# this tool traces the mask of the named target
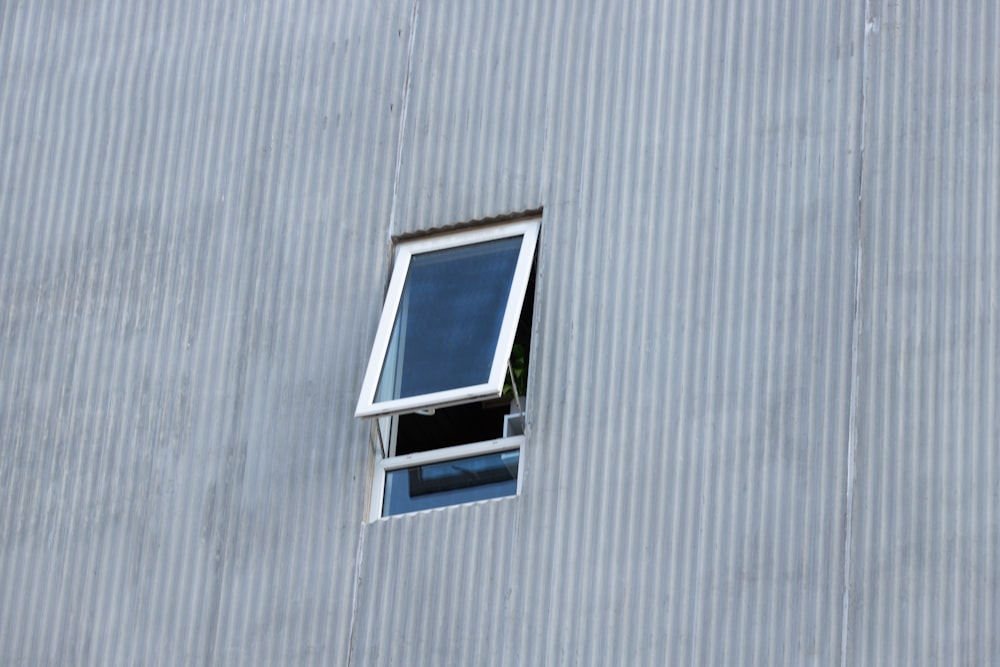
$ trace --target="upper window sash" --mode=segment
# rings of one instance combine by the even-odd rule
[[[355,416],[367,417],[407,413],[422,409],[442,407],[500,396],[529,278],[539,230],[539,220],[496,225],[403,242],[397,246],[395,260]],[[485,340],[465,343],[481,347],[470,350],[484,357],[484,366],[475,378],[458,378],[455,383],[428,382],[432,390],[418,392],[402,390],[401,385],[407,381],[412,385],[414,364],[422,362],[420,350],[426,351],[436,343],[435,336],[462,335],[475,331],[477,322],[449,328],[448,318],[435,322],[438,330],[421,339],[419,322],[415,325],[410,320],[434,315],[420,311],[424,302],[434,295],[435,279],[441,284],[453,257],[457,270],[453,285],[445,285],[453,298],[464,296],[455,287],[469,287],[473,295],[492,290],[491,296],[503,303],[493,313],[489,304],[479,306],[488,317],[499,317],[498,332],[482,336]],[[476,246],[510,239],[517,254],[508,288],[505,275],[484,287],[463,283],[476,270],[477,254],[484,254],[484,272],[489,270],[491,257],[503,259],[503,254],[515,255],[512,249],[490,254],[490,245]],[[429,288],[422,290],[421,275],[429,275]],[[451,354],[450,350],[436,349],[428,354]],[[453,320],[457,303],[448,303]],[[468,249],[471,257],[465,257],[461,249]],[[446,272],[435,274],[435,266]]]

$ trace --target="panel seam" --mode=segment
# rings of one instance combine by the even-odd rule
[[[419,0],[414,0],[411,12],[410,31],[408,40],[406,69],[403,86],[403,92],[401,106],[396,155],[395,160],[390,213],[387,244],[391,253],[392,240],[395,233],[399,183],[400,179],[402,158],[404,145],[406,124],[411,86],[412,72],[412,61],[418,18]]]
[[[841,627],[840,666],[847,667],[850,616],[853,536],[853,505],[856,483],[856,462],[858,433],[857,416],[859,400],[859,351],[861,332],[861,293],[863,250],[863,205],[867,100],[866,89],[869,72],[869,55],[870,33],[878,31],[878,20],[872,16],[871,0],[865,0],[859,128],[859,165],[855,222],[856,243],[853,303],[853,325],[851,347],[851,378],[848,433],[847,474],[845,489],[845,506],[843,587]]]
[[[413,52],[417,27],[419,0],[413,0],[410,18],[410,27],[407,46],[406,67],[404,78],[394,170],[386,251],[390,261],[394,236],[399,184],[407,114],[411,85]],[[366,523],[362,521],[359,532],[358,543],[355,559],[355,568],[348,638],[348,651],[346,665],[350,667],[354,662],[354,652],[360,589],[362,576],[366,530]]]
[[[358,609],[358,598],[362,574],[364,547],[366,532],[366,525],[361,523],[355,562],[356,564],[352,595],[352,601],[350,623],[350,627],[348,639],[348,652],[346,666],[353,665],[354,643],[355,639],[356,621]]]

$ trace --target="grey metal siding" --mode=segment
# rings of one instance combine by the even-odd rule
[[[560,59],[552,54],[552,12],[559,3],[513,3],[417,2],[408,104],[393,233],[402,234],[541,207],[542,165],[549,70]],[[468,187],[473,180],[479,185]]]
[[[1000,660],[993,628],[1000,615],[998,480],[1000,157],[998,11],[990,0],[939,8],[934,2],[747,0],[743,2],[465,2],[458,0],[114,3],[0,2],[0,664],[757,664],[989,664]],[[392,237],[542,208],[527,439],[520,496],[363,524],[373,453],[353,410],[379,310]]]
[[[967,3],[948,11],[934,3],[877,2],[870,7],[866,92],[864,183],[861,200],[864,261],[857,462],[856,521],[851,587],[849,664],[995,664],[1000,661],[1000,643],[996,630],[1000,615],[1000,457],[1000,401],[997,390],[1000,380],[1000,95],[996,84],[1000,71],[1000,16],[995,3]]]
[[[524,2],[472,10],[467,3],[419,3],[410,109],[433,108],[407,117],[405,146],[442,136],[421,157],[419,184],[403,179],[397,221],[407,231],[534,206],[537,201],[509,175],[532,172],[540,159],[543,214],[530,401],[531,429],[524,454],[524,493],[518,498],[366,526],[360,598],[374,606],[359,613],[354,653],[363,664],[837,664],[840,655],[847,441],[852,360],[861,73],[861,6],[800,7],[794,3],[565,3],[543,12]],[[529,101],[511,109],[519,127],[508,136],[505,119],[479,128],[455,122],[476,111],[482,94],[478,76],[504,78],[489,69],[465,70],[469,55],[488,51],[503,34],[505,58],[496,71],[524,71],[511,94]],[[526,160],[517,154],[523,136],[545,137]],[[505,209],[468,202],[498,196],[508,190]],[[545,115],[534,113],[534,99],[545,100]],[[493,88],[496,105],[508,98]]]
[[[347,660],[359,523],[366,491],[367,429],[351,417],[361,364],[380,298],[412,4],[407,2],[359,3],[156,2],[0,3],[0,297],[0,664],[339,664]]]

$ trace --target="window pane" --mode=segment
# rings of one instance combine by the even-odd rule
[[[516,236],[499,240],[414,255],[411,259],[375,401],[385,401],[487,383],[523,238]]]
[[[519,450],[511,450],[386,472],[383,512],[384,516],[512,495],[516,495]]]

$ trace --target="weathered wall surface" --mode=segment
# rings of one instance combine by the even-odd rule
[[[530,398],[532,410],[522,497],[492,504],[395,519],[366,527],[359,599],[374,601],[359,610],[353,650],[363,664],[506,664],[838,664],[840,652],[844,568],[845,496],[850,413],[864,12],[861,5],[829,3],[820,8],[781,3],[502,3],[503,9],[419,2],[396,221],[406,231],[544,205]]]
[[[362,368],[358,356],[380,301],[411,14],[410,3],[226,2],[160,2],[0,3],[0,484],[0,664],[341,664],[346,662],[359,527],[367,482],[367,429],[351,417]]]
[[[872,2],[868,33],[863,190],[861,199],[862,261],[857,470],[854,510],[848,664],[994,664],[1000,661],[1000,566],[1000,310],[1000,47],[1000,15],[995,3],[966,3],[950,12],[932,2],[904,3]]]
[[[985,0],[942,11],[927,2],[590,2],[232,2],[126,6],[108,2],[0,4],[0,582],[0,662],[15,664],[945,664],[1000,662],[992,630],[1000,613],[998,500],[1000,253],[1000,59],[998,10]],[[384,285],[391,237],[543,208],[522,495],[363,525],[371,461],[367,427],[352,416]]]

